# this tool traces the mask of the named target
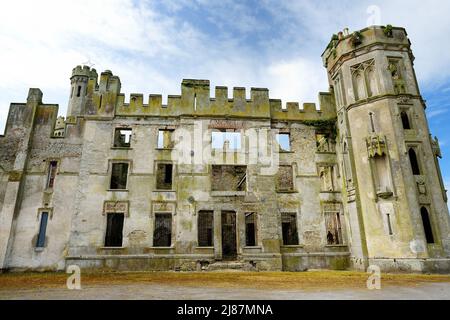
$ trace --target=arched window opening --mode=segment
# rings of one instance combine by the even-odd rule
[[[421,173],[417,157],[416,153],[412,147],[408,152],[413,174],[414,175],[421,175]]]
[[[429,215],[428,210],[424,207],[421,208],[421,213],[422,221],[424,229],[426,240],[428,244],[432,244],[435,243],[433,233]]]
[[[411,127],[408,115],[406,111],[402,111],[401,113],[401,117],[403,128],[403,129],[408,130],[412,129],[411,128]]]
[[[80,97],[81,95],[81,91],[82,87],[80,86],[78,86],[77,93],[77,97]]]

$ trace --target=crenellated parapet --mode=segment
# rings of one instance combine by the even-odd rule
[[[288,103],[285,109],[281,100],[270,99],[268,88],[250,88],[250,99],[247,99],[246,87],[233,87],[232,96],[227,95],[229,91],[227,87],[219,86],[215,87],[215,97],[210,97],[210,81],[204,80],[184,79],[181,85],[181,95],[174,95],[168,96],[167,105],[162,104],[162,95],[151,94],[148,98],[148,103],[144,104],[144,94],[131,94],[127,103],[124,94],[118,94],[115,112],[117,116],[175,117],[185,116],[206,117],[269,119],[286,121],[321,120],[332,119],[336,117],[334,97],[331,93],[319,93],[319,108],[313,103],[305,103],[301,109],[298,103]]]
[[[301,109],[299,103],[287,103],[285,108],[281,100],[271,99],[267,88],[251,88],[249,96],[244,87],[234,87],[230,97],[228,87],[218,86],[214,88],[215,96],[211,97],[210,80],[184,79],[181,84],[181,95],[168,95],[167,104],[163,104],[163,97],[159,94],[150,94],[146,100],[143,94],[137,93],[130,94],[129,101],[121,91],[121,82],[119,77],[114,75],[110,70],[103,71],[98,79],[97,70],[84,66],[77,66],[72,73],[72,91],[69,103],[68,118],[82,116],[102,119],[110,119],[117,116],[172,117],[188,116],[201,117],[244,118],[263,119],[271,119],[285,121],[319,120],[334,119],[336,115],[333,95],[329,93],[319,93],[319,109],[315,104],[305,103]]]

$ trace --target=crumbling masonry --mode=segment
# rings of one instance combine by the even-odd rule
[[[270,99],[268,90],[252,88],[248,100],[245,88],[234,88],[232,99],[225,87],[215,87],[215,98],[210,98],[210,82],[203,80],[182,80],[181,96],[169,96],[167,105],[162,105],[161,95],[150,95],[146,105],[142,94],[132,94],[127,104],[121,91],[120,79],[107,70],[99,76],[93,68],[77,67],[73,70],[67,118],[57,117],[59,106],[43,103],[40,89],[30,89],[27,103],[11,103],[4,137],[0,136],[0,270],[63,270],[70,264],[92,269],[135,270],[212,270],[231,267],[249,270],[275,270],[298,271],[313,268],[349,269],[365,270],[369,265],[379,265],[384,271],[450,272],[450,227],[447,201],[438,162],[441,155],[437,139],[431,138],[425,113],[426,105],[420,94],[413,66],[414,59],[405,29],[388,27],[371,27],[349,35],[348,30],[334,36],[323,54],[323,61],[329,75],[330,93],[319,93],[320,110],[313,104],[288,103],[284,109],[280,100]]]

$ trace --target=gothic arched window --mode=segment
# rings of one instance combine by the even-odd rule
[[[428,244],[432,244],[435,243],[433,233],[429,215],[428,210],[424,207],[422,207],[421,210],[421,216],[425,234],[426,240]]]
[[[421,175],[421,173],[417,157],[415,150],[412,148],[410,148],[408,153],[412,169],[413,175]]]
[[[407,130],[411,129],[411,127],[408,115],[406,111],[402,111],[401,113],[401,117],[403,128],[403,129]]]

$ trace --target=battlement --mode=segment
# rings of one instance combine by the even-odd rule
[[[353,54],[359,51],[369,49],[370,47],[377,46],[384,50],[388,50],[392,48],[408,51],[410,51],[411,44],[407,36],[407,32],[404,28],[388,26],[373,26],[357,31],[350,33],[347,29],[334,35],[333,36],[330,42],[322,55],[323,62],[325,67],[330,70],[340,61],[345,59],[348,55]]]
[[[97,79],[98,77],[97,70],[92,68],[92,69],[88,66],[78,66],[74,68],[72,72],[72,78],[76,76],[81,77],[86,77],[90,79]]]
[[[271,119],[289,121],[331,119],[336,117],[334,98],[330,93],[323,93],[319,94],[320,107],[319,111],[314,103],[305,103],[301,110],[298,103],[287,103],[287,109],[283,109],[281,100],[269,99],[269,88],[250,88],[250,99],[247,99],[247,90],[243,87],[234,87],[230,98],[228,87],[220,86],[215,86],[215,97],[210,96],[210,80],[184,79],[181,84],[181,95],[169,95],[167,105],[162,104],[162,95],[152,93],[148,97],[148,103],[144,104],[144,95],[139,93],[132,93],[127,103],[124,94],[118,94],[115,114],[119,116],[177,117],[182,116],[236,118],[252,118]]]

